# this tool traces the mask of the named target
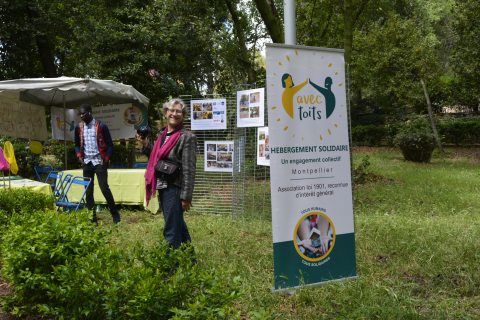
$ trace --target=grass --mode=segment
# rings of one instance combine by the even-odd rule
[[[408,163],[398,159],[402,157],[397,149],[382,149],[365,148],[354,151],[354,163],[359,163],[365,154],[370,154],[371,170],[394,180],[388,183],[367,184],[357,188],[355,196],[355,218],[357,269],[359,277],[356,281],[337,282],[318,287],[305,287],[290,295],[278,295],[269,293],[273,283],[273,260],[271,226],[269,222],[247,221],[243,224],[224,215],[205,215],[194,211],[185,216],[197,252],[200,268],[227,268],[242,277],[245,294],[234,306],[248,318],[253,317],[253,311],[262,311],[256,318],[289,319],[331,319],[336,318],[371,319],[478,319],[480,315],[480,211],[478,162],[475,157],[468,157],[468,149],[463,156],[461,149],[447,149],[447,156],[435,154],[430,164]],[[162,215],[152,215],[142,211],[136,212],[121,210],[123,222],[119,227],[115,237],[116,246],[128,246],[140,241],[146,246],[156,246],[162,234],[163,220]],[[112,223],[105,213],[101,213],[106,228]]]

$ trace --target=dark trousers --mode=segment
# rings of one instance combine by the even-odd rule
[[[99,185],[103,195],[107,201],[110,211],[112,215],[118,214],[113,196],[110,189],[108,184],[108,180],[107,165],[100,164],[95,166],[91,162],[83,165],[83,173],[84,177],[92,178],[92,181],[89,186],[86,192],[86,200],[87,208],[90,210],[94,209],[95,205],[94,196],[94,182],[93,184],[94,175],[96,174]]]
[[[191,238],[186,224],[184,220],[183,210],[180,196],[181,188],[173,184],[168,184],[168,188],[159,190],[159,199],[163,212],[165,223],[163,234],[166,240],[173,249],[178,249],[181,245],[183,243],[191,242]]]

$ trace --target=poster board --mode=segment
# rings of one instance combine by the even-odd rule
[[[349,138],[344,55],[342,50],[272,44],[267,44],[266,49],[267,70],[269,126],[270,144],[272,211],[275,289],[300,286],[303,282],[308,285],[334,280],[357,277],[356,268],[355,245]]]
[[[129,103],[123,104],[104,106],[92,108],[92,117],[105,123],[109,129],[112,139],[115,140],[134,138],[135,136],[134,130],[142,127],[148,124],[147,115],[147,109],[142,103]],[[74,129],[77,124],[81,122],[81,118],[78,114],[78,109],[66,109],[66,120],[64,120],[64,112],[63,108],[51,107],[52,137],[55,139],[64,140],[63,126],[66,125],[67,133],[67,141],[74,141]]]
[[[264,126],[264,115],[265,111],[264,104],[264,88],[249,90],[237,91],[237,127],[259,127]]]
[[[270,145],[269,132],[268,127],[260,127],[259,129],[258,127],[257,138],[257,165],[270,166]]]
[[[34,140],[45,141],[48,139],[48,135],[46,123],[45,108],[34,104],[8,98],[0,97],[0,135],[5,135],[11,137],[22,138]]]
[[[221,130],[227,128],[227,117],[226,107],[227,109],[226,99],[213,99],[209,100],[191,100],[191,130]]]
[[[204,144],[205,155],[204,158],[204,170],[212,172],[233,172],[234,146],[234,141],[205,141]]]

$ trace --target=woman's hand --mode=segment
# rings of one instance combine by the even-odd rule
[[[296,245],[304,247],[305,249],[309,250],[314,253],[320,250],[312,246],[311,245],[311,241],[310,239],[306,239],[296,243],[298,244]]]
[[[144,147],[146,147],[148,144],[148,140],[145,138],[147,137],[143,137],[139,135],[138,134],[136,129],[135,132],[137,140],[141,142]]]
[[[333,241],[333,238],[329,236],[321,236],[320,241],[321,239],[321,243],[320,250],[324,255],[328,250],[328,243],[331,241]]]
[[[189,211],[191,207],[193,207],[192,203],[189,201],[185,200],[181,200],[182,204],[182,208],[184,212],[188,212]]]

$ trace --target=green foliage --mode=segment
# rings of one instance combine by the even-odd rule
[[[394,141],[396,145],[400,148],[404,157],[406,161],[421,162],[430,162],[434,148],[435,149],[436,144],[434,134],[426,133],[413,133],[407,134],[401,133],[396,136]]]
[[[6,225],[13,214],[23,212],[27,213],[36,210],[41,210],[54,207],[54,197],[33,191],[27,188],[21,188],[5,189],[4,191],[3,186],[0,190],[0,228]]]
[[[370,170],[369,168],[371,164],[370,161],[370,154],[369,156],[368,154],[363,157],[360,165],[358,165],[354,166],[353,171],[353,180],[355,184],[360,184],[366,182],[369,172],[370,174]]]
[[[380,145],[381,141],[385,136],[385,131],[383,127],[378,127],[374,125],[369,125],[365,126],[359,126],[352,128],[352,140],[355,142],[364,142],[370,145]]]
[[[15,289],[14,295],[2,298],[4,302],[4,310],[18,315],[38,312],[66,319],[80,318],[101,319],[197,319],[229,318],[233,315],[232,303],[242,295],[240,278],[218,268],[201,269],[192,261],[193,249],[185,245],[179,250],[170,251],[166,241],[147,250],[141,243],[125,248],[106,245],[111,242],[112,229],[98,228],[93,229],[88,219],[91,213],[84,210],[70,216],[53,212],[30,211],[30,214],[14,215],[11,223],[2,240],[0,249],[2,256],[2,275]]]
[[[56,170],[65,170],[65,148],[63,143],[59,144],[51,144],[51,142],[58,142],[58,140],[49,140],[50,144],[45,149],[47,153],[52,155],[55,157],[56,163],[59,166],[52,169]],[[75,144],[67,144],[67,161],[68,169],[78,169],[82,167],[76,155],[75,148]]]
[[[445,122],[441,122],[437,124],[437,129],[440,135],[444,137],[443,141],[446,143],[453,143],[457,145],[462,144],[471,144],[480,142],[480,123],[477,119],[477,121],[467,121]]]
[[[452,25],[456,39],[456,44],[453,56],[452,55],[453,68],[458,76],[454,93],[456,97],[463,105],[467,105],[476,108],[478,107],[478,98],[480,94],[480,53],[478,49],[480,46],[480,2],[477,0],[455,0],[454,13],[455,20]]]
[[[132,151],[131,151],[134,146],[133,144],[129,145],[130,146],[125,146],[121,144],[114,143],[114,146],[112,154],[110,161],[110,164],[115,163],[129,163],[129,155],[130,155]]]
[[[16,313],[28,313],[34,310],[38,310],[39,304],[48,303],[48,287],[60,285],[59,279],[52,275],[55,268],[68,262],[96,251],[105,244],[109,237],[109,232],[100,229],[92,230],[92,226],[88,219],[91,213],[85,210],[75,214],[67,215],[54,211],[50,212],[32,211],[14,215],[7,231],[3,236],[1,245],[2,263],[2,275],[11,285],[15,286],[15,293],[13,297],[6,297],[4,308],[7,312],[15,310]]]
[[[25,139],[21,139],[11,138],[4,136],[0,136],[0,147],[4,148],[5,141],[9,141],[12,143],[16,160],[19,170],[16,174],[25,178],[36,180],[38,179],[35,172],[34,167],[41,165],[42,160],[40,155],[31,152],[29,146],[29,141]]]

